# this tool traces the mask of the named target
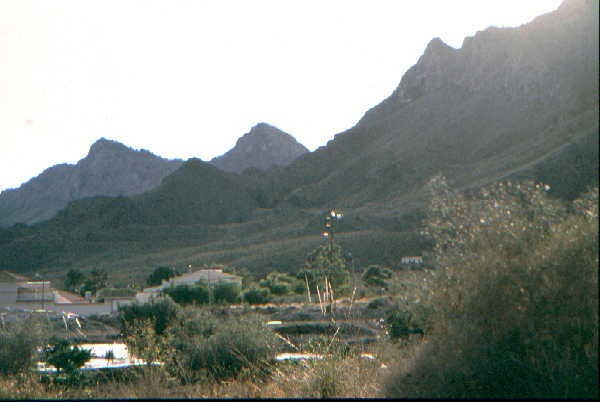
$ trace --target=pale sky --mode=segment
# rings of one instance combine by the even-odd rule
[[[146,149],[162,157],[187,159],[195,156],[207,161],[231,149],[238,138],[259,122],[267,122],[287,132],[312,151],[357,122],[365,112],[392,93],[405,71],[415,63],[431,39],[437,36],[452,47],[461,47],[464,38],[490,26],[518,26],[558,7],[562,0],[360,0],[204,0],[94,0],[0,0],[0,190],[16,187],[56,163],[75,163],[86,155],[92,143],[103,136],[137,149]]]

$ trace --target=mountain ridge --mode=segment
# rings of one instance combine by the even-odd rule
[[[113,140],[109,140],[102,137],[92,144],[87,155],[75,164],[59,164],[48,168],[16,189],[9,189],[0,193],[0,226],[9,226],[16,223],[31,224],[49,219],[72,201],[92,196],[114,196],[139,194],[157,186],[163,178],[177,169],[182,164],[181,160],[170,160],[159,157],[146,150],[135,150]]]

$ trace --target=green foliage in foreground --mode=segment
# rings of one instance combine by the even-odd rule
[[[482,190],[478,196],[470,197],[453,193],[440,176],[431,181],[432,199],[426,232],[435,240],[435,252],[439,266],[432,287],[428,289],[430,309],[433,313],[428,344],[415,357],[408,371],[399,371],[390,377],[387,387],[387,396],[465,398],[517,398],[521,397],[552,398],[598,398],[598,188],[567,206],[547,196],[545,186],[528,183],[515,184],[501,183]]]
[[[0,375],[13,375],[27,372],[33,367],[38,356],[37,348],[43,344],[45,336],[42,327],[42,323],[34,317],[31,317],[26,320],[9,323],[2,323],[5,325],[0,326]]]
[[[252,376],[260,376],[267,373],[275,357],[277,340],[273,332],[258,319],[252,318],[220,318],[208,311],[195,308],[178,310],[176,318],[169,322],[168,328],[161,334],[157,333],[151,320],[136,320],[131,323],[127,342],[136,354],[149,362],[163,361],[165,369],[184,383],[192,383],[209,377],[216,380],[236,378],[245,371]]]

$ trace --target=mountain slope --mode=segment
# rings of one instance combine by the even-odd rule
[[[163,178],[171,173],[181,165],[181,160],[166,160],[144,150],[136,151],[117,142],[102,138],[92,145],[87,156],[74,165],[62,164],[51,167],[18,188],[4,191],[0,195],[0,226],[9,226],[16,223],[24,223],[31,224],[49,219],[62,209],[71,201],[94,196],[111,196],[139,194],[158,186]]]
[[[598,129],[598,5],[596,1],[572,0],[564,3],[557,11],[539,17],[527,25],[516,28],[489,28],[464,41],[461,49],[453,49],[438,39],[432,40],[415,66],[409,69],[392,95],[368,112],[354,128],[337,135],[328,145],[302,157],[280,172],[275,172],[271,178],[280,192],[271,196],[277,200],[284,199],[296,206],[322,207],[329,205],[355,207],[371,202],[407,200],[418,192],[426,178],[440,171],[459,187],[478,185],[498,179],[567,143]]]
[[[223,155],[212,159],[210,163],[219,168],[226,171],[240,173],[249,168],[256,168],[261,170],[265,170],[274,166],[286,166],[301,155],[309,152],[306,148],[295,140],[292,136],[276,128],[265,123],[259,123],[237,141],[236,146]]]

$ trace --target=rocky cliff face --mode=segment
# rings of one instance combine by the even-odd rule
[[[139,194],[158,186],[163,178],[171,173],[181,165],[181,161],[163,159],[145,150],[137,151],[127,147],[120,143],[102,138],[92,145],[87,156],[74,165],[60,164],[49,168],[17,189],[5,190],[0,195],[0,226],[9,226],[19,222],[29,224],[46,220],[52,217],[71,201],[99,195],[111,196]]]
[[[251,128],[250,132],[239,138],[234,148],[223,155],[212,159],[210,163],[219,168],[226,171],[240,173],[249,168],[256,168],[261,170],[265,170],[274,166],[286,166],[300,156],[308,151],[303,145],[299,143],[290,135],[272,126],[265,123],[260,123]]]

